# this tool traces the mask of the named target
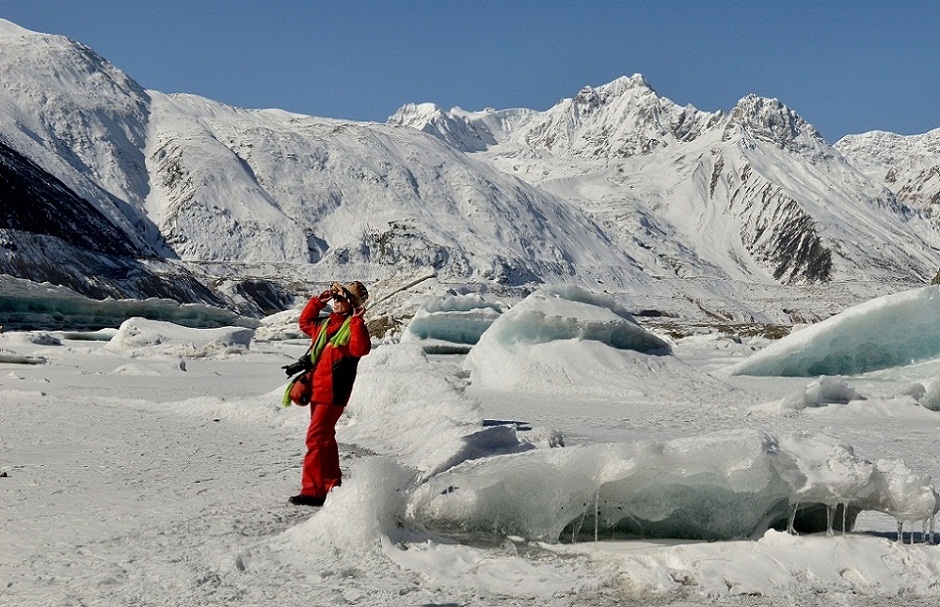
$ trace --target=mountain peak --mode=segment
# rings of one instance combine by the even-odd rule
[[[689,141],[698,137],[714,120],[714,115],[700,112],[693,107],[681,108],[671,101],[658,95],[640,73],[629,77],[623,76],[600,87],[584,87],[573,99],[565,99],[533,121],[525,135],[525,144],[533,148],[543,148],[558,156],[570,155],[574,157],[620,159],[636,155],[647,155],[681,141]]]
[[[392,125],[401,126],[414,126],[419,123],[421,124],[442,117],[445,113],[443,109],[434,103],[427,102],[425,103],[407,103],[400,108],[388,119],[387,123]]]
[[[583,109],[593,109],[610,103],[624,97],[636,98],[651,95],[656,96],[655,92],[644,77],[640,74],[635,74],[630,77],[622,76],[609,83],[596,87],[584,86],[573,99],[573,106]]]
[[[631,89],[647,89],[654,92],[651,86],[644,76],[638,72],[629,77],[625,76],[620,76],[613,81],[601,87],[615,91],[623,91]]]
[[[739,101],[729,114],[729,119],[724,138],[726,140],[730,138],[732,129],[739,129],[753,138],[771,142],[785,148],[802,148],[811,141],[822,141],[822,137],[814,127],[803,119],[799,114],[775,98],[766,98],[750,93]]]
[[[433,103],[407,103],[388,119],[387,124],[394,126],[405,126],[412,127],[437,137],[455,148],[465,151],[479,151],[485,149],[488,143],[494,143],[492,136],[485,132],[480,132],[471,122],[468,118],[460,114],[459,107],[449,113]]]

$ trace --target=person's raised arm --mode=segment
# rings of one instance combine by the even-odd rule
[[[317,321],[320,311],[324,309],[331,296],[331,292],[328,289],[317,296],[310,299],[302,311],[298,322],[301,330],[306,334],[313,337],[316,331],[317,325]]]
[[[361,357],[367,355],[371,349],[371,338],[365,325],[364,318],[364,308],[358,307],[352,316],[350,322],[350,335],[348,347],[351,355],[355,357]]]

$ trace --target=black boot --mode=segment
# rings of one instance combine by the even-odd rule
[[[323,506],[326,497],[319,497],[302,494],[298,494],[289,498],[289,503],[295,505],[299,505],[317,507]]]

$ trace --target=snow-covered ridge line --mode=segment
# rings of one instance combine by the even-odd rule
[[[0,18],[0,36],[6,37],[40,35],[36,32],[29,30],[10,21],[2,18]]]
[[[835,144],[836,149],[843,153],[864,173],[876,182],[883,183],[895,193],[899,199],[916,208],[927,209],[936,219],[940,205],[940,128],[921,135],[906,136],[879,131],[858,135],[846,136]]]

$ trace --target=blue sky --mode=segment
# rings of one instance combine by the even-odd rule
[[[727,110],[748,93],[777,98],[815,125],[830,143],[847,134],[879,129],[905,134],[923,133],[940,127],[940,1],[727,1],[627,0],[619,1],[441,0],[335,1],[265,0],[0,0],[0,16],[31,30],[65,35],[88,45],[149,89],[194,93],[241,107],[274,107],[322,117],[383,121],[405,102],[433,102],[445,108],[459,106],[467,110],[520,107],[544,110],[586,85],[599,86],[620,76],[642,73],[657,92],[675,102],[708,111]]]

